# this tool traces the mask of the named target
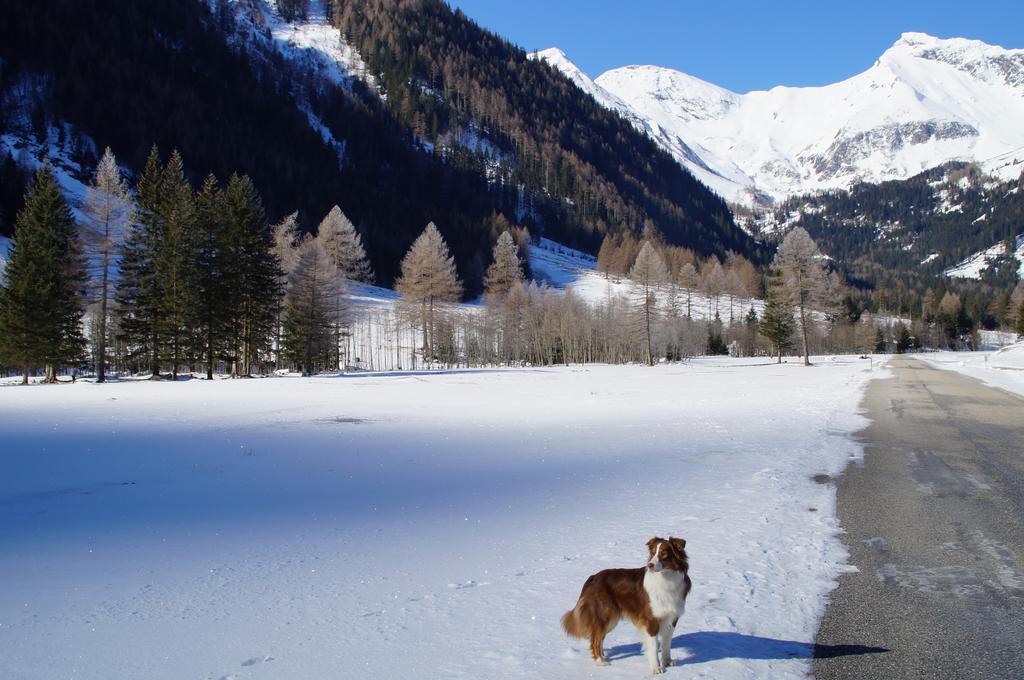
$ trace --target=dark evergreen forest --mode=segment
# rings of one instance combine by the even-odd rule
[[[208,4],[199,0],[140,2],[49,0],[40,3],[4,2],[0,36],[0,90],[7,105],[0,111],[0,134],[25,116],[39,135],[62,120],[96,143],[76,146],[81,167],[94,167],[98,150],[109,145],[124,165],[139,173],[151,146],[179,150],[188,161],[186,176],[196,186],[209,172],[222,177],[237,173],[251,176],[272,220],[299,209],[301,227],[311,230],[334,203],[342,206],[361,231],[381,284],[392,283],[402,254],[429,220],[438,224],[450,244],[470,293],[476,292],[500,225],[510,222],[595,253],[606,233],[637,233],[654,225],[669,241],[708,255],[735,251],[757,260],[762,256],[755,243],[735,226],[725,204],[617,115],[600,108],[562,76],[438,1],[355,0],[332,3],[332,19],[367,59],[388,97],[384,98],[357,81],[348,91],[254,43],[236,40],[237,12],[253,11],[250,2]],[[1,159],[0,227],[9,235],[23,188],[6,159]],[[344,146],[343,158],[311,128],[300,105],[308,106]]]

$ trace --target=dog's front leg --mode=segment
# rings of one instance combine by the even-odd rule
[[[665,670],[661,665],[657,649],[659,628],[656,622],[647,627],[647,630],[643,631],[644,635],[644,651],[650,667],[652,675],[656,675],[661,673]]]
[[[674,624],[670,621],[666,620],[662,622],[659,634],[661,649],[660,659],[662,668],[666,669],[672,665],[671,654],[671,649],[672,637],[674,630]]]

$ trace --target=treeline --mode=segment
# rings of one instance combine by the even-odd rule
[[[210,174],[197,189],[187,180],[181,155],[175,150],[164,163],[154,146],[133,191],[129,189],[109,148],[98,165],[77,223],[48,164],[39,169],[20,212],[0,291],[0,363],[19,370],[26,383],[33,369],[45,367],[47,381],[55,381],[60,366],[79,366],[88,354],[98,383],[105,380],[109,364],[114,371],[175,379],[184,373],[243,377],[294,368],[306,374],[358,365],[348,343],[360,315],[351,302],[350,288],[375,280],[359,231],[336,205],[326,214],[313,235],[301,233],[294,213],[272,227],[250,178],[235,173],[223,184]],[[623,291],[593,303],[580,299],[571,289],[554,291],[526,280],[528,233],[505,223],[484,276],[485,305],[461,306],[465,286],[441,231],[430,222],[401,260],[393,318],[377,330],[378,341],[392,347],[400,365],[403,336],[412,338],[407,366],[655,362],[703,354],[774,355],[778,361],[793,348],[809,363],[811,354],[829,352],[907,350],[922,346],[972,347],[977,337],[960,297],[948,290],[909,325],[872,318],[862,310],[806,231],[798,226],[786,235],[760,281],[754,266],[739,255],[701,260],[691,251],[666,244],[652,228],[642,240],[607,238],[597,264]],[[1024,284],[1007,297],[1018,328],[1024,331]],[[764,304],[751,298],[763,289]]]
[[[223,184],[210,174],[197,190],[187,180],[181,155],[175,150],[165,163],[154,146],[133,192],[125,183],[112,152],[107,149],[88,188],[80,221],[76,223],[49,164],[40,167],[18,215],[0,303],[0,362],[20,370],[26,382],[32,368],[46,367],[47,379],[54,380],[58,366],[80,364],[89,349],[97,381],[104,381],[109,364],[117,372],[176,378],[182,373],[225,371],[232,377],[247,376],[289,362],[304,368],[318,339],[308,330],[328,322],[337,348],[345,280],[372,281],[373,275],[359,233],[337,206],[325,216],[315,237],[300,234],[294,213],[271,229],[260,197],[248,176],[234,174]],[[309,300],[310,279],[319,297]]]

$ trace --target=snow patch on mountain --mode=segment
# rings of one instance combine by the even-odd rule
[[[39,140],[27,129],[0,135],[0,153],[9,152],[22,168],[34,174],[42,163],[48,162],[76,219],[80,219],[86,193],[86,179],[88,172],[74,159],[75,153],[72,140],[77,140],[79,144],[86,146],[93,155],[97,155],[94,142],[88,137],[76,132],[73,126],[62,122],[49,126],[44,139]]]
[[[945,276],[953,278],[974,279],[981,279],[983,273],[1000,259],[1010,256],[1017,260],[1018,264],[1017,276],[1024,279],[1024,234],[1017,237],[1012,251],[1008,249],[1007,244],[1002,241],[984,250],[978,252],[965,259],[954,266],[944,271]]]
[[[276,0],[264,0],[263,13],[272,38],[286,57],[309,65],[334,83],[349,87],[353,78],[358,78],[375,88],[375,82],[360,54],[346,41],[339,30],[329,23],[324,0],[310,0],[308,14],[305,20],[290,22],[283,19],[278,10]]]
[[[257,0],[250,2],[232,0],[231,5],[234,11],[234,28],[227,40],[239,48],[255,45],[269,52],[276,52],[291,63],[316,74],[327,81],[351,91],[355,80],[363,81],[374,92],[381,94],[375,79],[358,51],[346,41],[339,30],[330,23],[324,0],[310,0],[306,18],[289,22],[280,13],[276,0]],[[335,152],[341,164],[345,161],[345,140],[337,138],[316,113],[302,93],[296,93],[297,106],[307,118],[310,126]],[[216,0],[210,0],[212,8],[216,11]]]
[[[317,73],[331,82],[350,89],[353,79],[360,79],[376,90],[375,80],[361,56],[344,38],[339,30],[330,24],[324,0],[310,0],[307,18],[290,22],[284,19],[278,8],[276,0],[256,0],[252,2],[230,0],[235,19],[233,35],[228,38],[238,46],[256,43],[274,49],[287,59]],[[210,0],[211,8],[216,11],[217,0]]]
[[[707,185],[730,201],[744,205],[762,204],[797,194],[848,187],[859,181],[877,182],[906,178],[951,160],[974,161],[1004,180],[1018,176],[1024,167],[1024,130],[1014,122],[1024,118],[1024,50],[1011,50],[974,40],[937,38],[920,33],[906,33],[866,71],[844,81],[821,87],[784,87],[739,94],[681,72],[655,66],[629,66],[608,71],[592,81],[558,49],[537,54],[565,73],[600,103],[625,114]]]

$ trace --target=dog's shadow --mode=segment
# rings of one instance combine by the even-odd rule
[[[760,660],[772,660],[830,658],[855,655],[885,653],[890,650],[884,648],[853,644],[843,645],[819,645],[812,643],[776,639],[723,631],[706,631],[686,634],[674,637],[671,645],[673,649],[685,649],[689,655],[674,662],[678,665],[692,665],[730,658]],[[641,643],[618,645],[607,650],[609,659],[625,658],[642,655]]]

